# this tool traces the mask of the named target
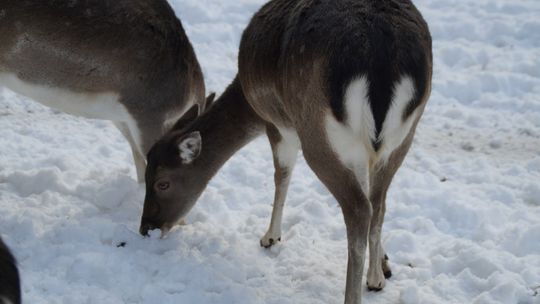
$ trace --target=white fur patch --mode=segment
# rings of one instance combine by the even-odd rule
[[[383,144],[381,147],[380,155],[383,160],[387,160],[392,152],[400,146],[409,133],[417,115],[416,111],[403,122],[403,118],[405,111],[415,95],[415,89],[413,81],[410,76],[402,76],[401,80],[395,85],[392,102],[386,116],[380,135],[380,139]]]
[[[201,151],[202,141],[201,136],[199,132],[193,132],[180,142],[178,146],[180,156],[184,164],[188,164],[197,158]]]
[[[408,134],[415,120],[417,113],[416,111],[403,122],[403,116],[415,93],[414,85],[410,76],[403,76],[395,86],[391,103],[378,139],[376,136],[375,123],[369,100],[369,81],[364,75],[351,82],[347,89],[344,99],[345,108],[347,115],[345,124],[338,122],[330,112],[326,116],[326,130],[329,142],[333,149],[344,164],[354,171],[364,190],[369,189],[369,165],[381,161],[387,161],[392,152],[401,145]],[[371,143],[376,140],[382,143],[380,150],[376,152]]]
[[[327,115],[326,127],[329,140],[332,147],[344,164],[354,172],[366,196],[369,190],[369,162],[375,152],[371,144],[375,137],[375,123],[368,97],[369,89],[369,81],[365,75],[352,81],[346,91],[344,98],[345,110],[347,114],[346,121],[346,125],[340,123],[331,115]]]
[[[367,139],[359,136],[357,132],[353,131],[351,127],[344,125],[337,121],[332,113],[328,113],[326,117],[326,131],[329,143],[332,148],[344,165],[353,171],[367,196],[369,187],[369,180],[368,175],[370,155],[373,150],[369,136]]]
[[[283,139],[277,144],[277,151],[279,163],[282,167],[288,168],[295,164],[298,151],[300,147],[300,142],[297,133],[293,130],[288,129],[284,128],[278,128],[279,131]]]
[[[276,185],[273,211],[270,226],[268,230],[261,240],[261,245],[266,246],[270,246],[281,237],[281,228],[283,209],[291,175],[297,159],[297,155],[300,148],[300,141],[295,130],[277,127],[280,133],[282,138],[276,147],[276,157],[280,167],[288,169],[290,173],[287,177],[281,180],[275,180],[280,183]]]
[[[95,93],[82,93],[74,92],[60,88],[56,88],[29,83],[21,80],[13,74],[0,74],[0,83],[17,93],[24,95],[49,107],[57,109],[66,113],[91,118],[108,119],[110,120],[123,121],[127,119],[128,112],[122,104],[118,102],[119,98],[118,94],[113,92]]]
[[[344,100],[347,117],[347,122],[353,132],[357,134],[363,141],[372,140],[376,140],[375,135],[376,132],[374,119],[370,104],[368,97],[369,91],[369,83],[366,76],[359,77],[351,82],[346,91]]]
[[[141,138],[139,129],[136,122],[124,106],[119,101],[119,94],[113,92],[91,93],[83,93],[70,91],[62,88],[57,88],[39,85],[23,81],[13,74],[0,73],[0,85],[3,85],[17,93],[28,97],[44,105],[61,111],[69,114],[91,118],[125,122],[128,126],[132,136],[138,146],[141,147]]]
[[[392,152],[400,146],[409,133],[417,115],[416,111],[404,121],[403,117],[408,105],[412,100],[415,94],[415,89],[413,81],[410,76],[404,75],[395,85],[393,91],[392,99],[381,130],[378,139],[375,135],[375,123],[369,100],[369,81],[366,76],[362,76],[352,81],[348,87],[346,92],[344,101],[347,118],[346,122],[350,129],[364,145],[368,154],[376,158],[375,161],[381,160],[386,161]],[[382,144],[377,154],[373,149],[371,142],[378,141]]]
[[[375,152],[371,142],[376,140],[376,136],[375,123],[369,100],[369,81],[365,75],[352,81],[346,91],[344,100],[347,117],[346,121],[348,126],[343,125],[334,120],[327,121],[327,125],[328,131],[334,133],[332,143],[334,149],[340,157],[354,172],[365,194],[369,195],[369,163]]]

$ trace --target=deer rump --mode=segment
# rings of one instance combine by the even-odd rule
[[[258,12],[243,35],[239,56],[240,78],[248,101],[259,115],[265,120],[286,126],[300,124],[317,107],[329,108],[337,123],[348,126],[372,146],[367,149],[376,154],[382,154],[386,157],[402,143],[420,113],[415,113],[429,91],[431,71],[431,39],[425,22],[414,6],[409,1],[272,1]],[[385,136],[388,142],[385,148]]]

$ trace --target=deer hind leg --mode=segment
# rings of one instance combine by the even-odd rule
[[[381,240],[381,233],[385,210],[385,204],[386,190],[379,189],[383,186],[377,183],[376,190],[371,192],[370,199],[373,209],[373,216],[370,224],[369,245],[369,266],[367,276],[367,282],[368,290],[373,291],[381,291],[385,286],[385,279],[391,277],[391,271],[388,265]]]
[[[370,198],[373,208],[373,217],[370,228],[369,244],[370,250],[370,259],[367,279],[368,289],[376,291],[381,290],[385,284],[385,278],[391,277],[392,273],[388,263],[388,258],[383,249],[381,241],[381,233],[386,207],[386,197],[388,189],[395,174],[401,165],[411,145],[414,132],[414,126],[402,144],[393,152],[385,163],[381,163],[375,166],[371,176],[371,183]]]
[[[115,122],[116,126],[127,140],[129,142],[132,152],[136,169],[137,177],[137,181],[140,183],[144,183],[145,179],[146,161],[144,154],[141,150],[140,146],[135,139],[138,134],[136,131],[132,131],[133,128],[129,127],[128,123],[122,122]]]
[[[370,261],[367,284],[369,289],[377,291],[382,289],[385,284],[385,277],[392,276],[381,243],[381,233],[384,217],[386,205],[386,194],[394,175],[402,163],[404,158],[410,147],[418,120],[423,110],[423,106],[419,107],[406,117],[405,115],[407,108],[415,97],[415,87],[413,79],[409,76],[405,75],[395,84],[391,106],[388,110],[380,136],[383,144],[379,162],[374,167],[371,174],[370,200],[373,206],[374,215],[370,228],[369,244],[370,248]],[[426,94],[425,92],[420,104],[425,104]]]
[[[372,215],[372,208],[366,192],[369,183],[368,176],[368,170],[367,154],[362,145],[355,140],[351,132],[344,129],[329,127],[321,127],[303,131],[300,137],[305,158],[308,164],[333,195],[341,206],[346,226],[348,243],[348,254],[347,277],[345,295],[345,304],[361,304],[362,280],[369,228]],[[358,143],[350,145],[339,145],[338,143]],[[352,157],[348,160],[355,160],[351,163],[347,160],[348,156]]]
[[[286,198],[291,176],[295,165],[300,144],[295,131],[290,130],[283,128],[279,129],[272,125],[267,125],[267,134],[272,149],[275,171],[274,179],[275,183],[275,191],[272,215],[269,229],[260,241],[262,247],[268,248],[281,240],[281,226],[284,203]]]

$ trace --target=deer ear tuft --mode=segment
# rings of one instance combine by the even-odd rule
[[[211,94],[207,96],[205,104],[205,111],[211,107],[214,101],[215,101],[216,93],[212,92]]]
[[[200,154],[202,146],[202,139],[199,131],[195,131],[185,136],[180,140],[178,145],[179,155],[181,159],[183,164],[189,164],[195,160]]]

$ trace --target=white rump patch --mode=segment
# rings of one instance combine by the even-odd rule
[[[327,113],[326,124],[326,129],[329,142],[331,146],[345,166],[349,168],[353,171],[365,194],[368,195],[369,191],[369,166],[370,160],[375,153],[371,143],[375,138],[375,124],[368,97],[369,91],[369,83],[365,75],[352,81],[346,91],[344,98],[344,102],[346,117],[346,125],[337,121],[332,113]]]
[[[391,104],[386,116],[380,135],[380,139],[383,144],[380,152],[382,160],[387,160],[392,152],[400,146],[409,133],[417,115],[417,111],[414,111],[404,122],[403,118],[408,105],[410,104],[415,94],[415,89],[413,81],[410,76],[402,76],[401,80],[395,85]]]
[[[369,195],[369,169],[370,155],[374,152],[369,138],[363,138],[359,137],[357,132],[353,131],[352,128],[337,121],[331,112],[326,115],[326,129],[328,141],[333,150],[344,165],[354,172],[357,179],[366,195]]]
[[[415,96],[415,88],[412,78],[405,74],[395,85],[393,91],[392,99],[380,133],[377,139],[374,117],[371,109],[369,97],[369,81],[365,75],[352,81],[348,87],[344,98],[345,110],[347,114],[346,121],[349,131],[354,133],[355,137],[362,142],[366,150],[363,154],[369,154],[372,161],[387,160],[393,151],[401,145],[408,134],[417,116],[417,111],[413,112],[405,121],[403,118],[407,107]],[[375,152],[371,144],[376,141],[382,143],[379,151]]]
[[[348,87],[345,96],[345,107],[347,115],[347,122],[353,132],[357,134],[363,140],[367,142],[368,141],[376,140],[375,135],[376,132],[374,119],[369,100],[369,83],[365,75],[352,81]]]
[[[375,123],[369,100],[369,81],[365,75],[352,81],[348,87],[344,98],[345,110],[347,114],[345,124],[338,122],[332,113],[328,113],[326,119],[326,129],[329,142],[333,149],[344,164],[356,173],[356,175],[366,194],[369,184],[368,172],[370,164],[376,163],[380,161],[387,161],[393,151],[399,147],[409,133],[417,115],[417,110],[404,121],[403,117],[407,107],[414,97],[415,91],[414,85],[410,76],[403,76],[399,82],[395,85],[390,106],[385,118],[383,126],[378,139],[376,135]],[[375,151],[372,142],[381,141],[380,151]]]

